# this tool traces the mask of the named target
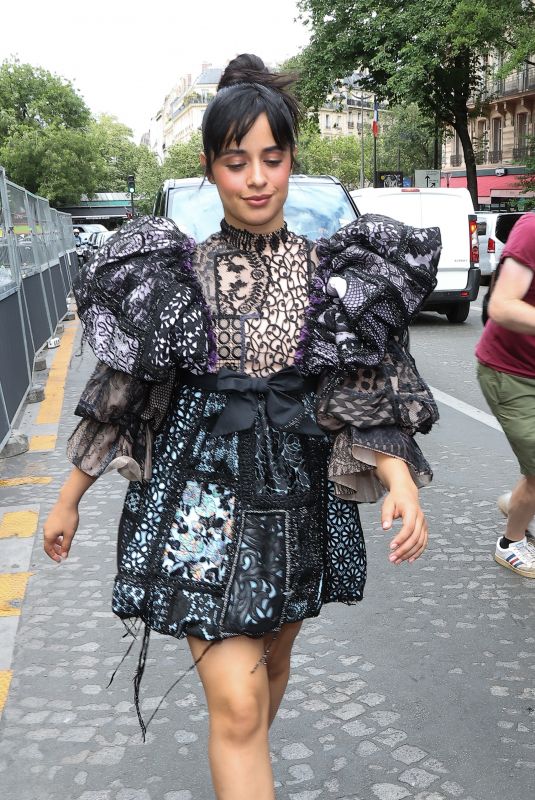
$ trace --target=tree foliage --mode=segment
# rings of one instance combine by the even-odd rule
[[[336,176],[350,189],[360,186],[361,156],[361,146],[364,151],[364,176],[366,185],[373,185],[373,139],[371,127],[364,131],[363,137],[351,135],[328,138],[321,137],[317,125],[310,121],[303,126],[298,145],[296,171],[308,174],[330,174]],[[433,134],[431,121],[422,116],[415,104],[391,107],[384,116],[388,115],[388,121],[382,125],[382,135],[377,139],[378,165],[380,169],[397,170],[398,166],[405,175],[412,176],[415,169],[427,169],[432,163]]]
[[[193,177],[203,175],[203,169],[200,163],[199,156],[203,149],[201,131],[195,131],[189,141],[182,143],[176,143],[169,148],[162,166],[162,174],[164,179]]]
[[[135,171],[137,196],[136,201],[136,207],[138,211],[143,214],[147,214],[152,213],[157,192],[162,182],[162,168],[155,153],[145,146],[141,144],[137,150],[137,162]]]
[[[22,63],[15,59],[3,61],[0,67],[0,141],[16,133],[21,129],[43,130],[52,124],[55,128],[70,129],[85,129],[90,122],[90,112],[83,100],[76,92],[70,82],[41,68]]]
[[[77,201],[82,193],[92,194],[97,188],[102,172],[100,161],[94,152],[89,130],[91,116],[88,108],[69,82],[43,69],[11,59],[0,64],[0,162],[5,168],[9,178],[33,192],[48,197],[52,203],[59,204]]]
[[[101,162],[101,174],[98,191],[103,192],[126,192],[126,180],[128,175],[135,174],[139,157],[138,152],[138,146],[134,143],[132,130],[121,122],[114,116],[107,114],[103,114],[91,123],[89,133],[93,141],[93,146]]]
[[[0,64],[0,161],[10,179],[33,192],[46,197],[55,205],[77,204],[82,195],[92,196],[97,192],[126,192],[128,175],[136,175],[137,205],[141,211],[151,211],[161,179],[161,169],[156,155],[143,146],[134,144],[132,130],[108,113],[93,120],[90,110],[69,82],[40,68],[11,59]]]
[[[510,70],[535,49],[535,3],[524,0],[404,0],[403,4],[395,0],[300,0],[301,13],[311,32],[311,42],[302,55],[301,91],[307,105],[319,103],[331,90],[334,82],[358,70],[363,73],[362,83],[381,98],[397,104],[414,100],[425,115],[435,117],[442,126],[451,125],[458,134],[462,144],[467,168],[468,186],[477,204],[477,188],[475,158],[468,131],[468,99],[482,94],[484,81],[483,57],[495,51],[504,53],[503,71]]]
[[[529,141],[529,152],[530,154],[526,160],[526,174],[520,178],[520,183],[522,187],[522,192],[530,195],[535,194],[535,137],[531,137]],[[523,197],[522,204],[522,208],[526,209],[535,209],[535,196]]]
[[[92,195],[98,188],[102,171],[102,163],[91,146],[86,132],[74,129],[58,128],[50,124],[45,130],[23,129],[15,136],[9,137],[0,148],[0,163],[5,166],[9,178],[30,191],[48,198],[52,205],[72,204],[78,202],[82,194]]]

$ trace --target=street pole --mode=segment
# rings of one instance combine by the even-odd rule
[[[434,150],[433,165],[435,170],[440,169],[439,158],[439,131],[438,118],[439,117],[435,116],[434,142]]]
[[[373,185],[376,189],[378,185],[377,182],[377,131],[375,125],[376,125],[377,99],[375,95],[374,97],[373,103],[374,115],[373,120],[374,118],[373,139]]]
[[[363,112],[364,108],[364,95],[362,89],[361,90],[360,98],[361,104],[360,114],[361,120],[361,128],[360,132],[361,148],[360,180],[360,188],[364,188],[365,178],[365,171],[364,148],[364,116]]]
[[[132,190],[130,193],[131,207],[132,219],[136,218],[135,217],[135,212],[134,197],[134,193]]]

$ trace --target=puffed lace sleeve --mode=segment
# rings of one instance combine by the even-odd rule
[[[82,267],[73,287],[85,337],[98,359],[113,369],[148,383],[167,381],[170,370],[180,367],[195,372],[206,372],[215,364],[215,341],[211,316],[192,264],[195,243],[187,237],[167,218],[145,216],[128,223],[107,241],[94,258]]]
[[[384,357],[388,341],[395,335],[401,335],[421,308],[425,300],[436,285],[436,276],[441,249],[440,229],[436,228],[415,228],[382,215],[367,214],[341,229],[329,239],[319,240],[316,247],[318,265],[299,354],[301,365],[306,372],[316,372],[327,366],[346,371],[364,366],[378,366]]]
[[[412,356],[407,352],[404,341],[394,338],[388,343],[383,361],[375,367],[362,367],[344,376],[335,373],[325,374],[320,385],[317,418],[323,428],[335,434],[329,465],[329,477],[334,484],[336,494],[345,499],[360,502],[375,502],[386,492],[376,473],[376,452],[402,459],[407,465],[417,487],[427,486],[432,481],[432,471],[414,436],[428,433],[439,416],[437,407],[428,385],[419,374]]]
[[[116,470],[127,479],[137,481],[149,478],[151,473],[151,458],[153,435],[158,429],[165,416],[174,384],[174,372],[170,373],[166,382],[159,384],[144,382],[99,362],[85,387],[74,413],[82,418],[68,441],[67,456],[74,465],[89,475],[95,477]]]
[[[381,215],[364,215],[326,240],[319,240],[316,249],[318,265],[298,357],[300,367],[305,373],[322,374],[317,415],[319,424],[335,434],[328,473],[339,496],[360,502],[375,502],[385,491],[376,474],[376,453],[384,453],[405,461],[416,484],[422,487],[431,481],[432,472],[414,437],[418,433],[427,433],[438,418],[438,411],[431,393],[407,350],[408,327],[435,286],[441,247],[439,228],[415,228]]]

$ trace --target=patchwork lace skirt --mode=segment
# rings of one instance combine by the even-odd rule
[[[180,638],[188,634],[210,641],[241,634],[259,636],[279,629],[282,624],[318,615],[323,603],[337,601],[352,603],[362,599],[366,570],[365,550],[357,505],[335,497],[326,476],[331,443],[327,436],[311,436],[275,429],[269,422],[262,397],[251,429],[221,436],[209,436],[209,429],[226,404],[224,394],[178,384],[166,422],[155,440],[151,480],[130,484],[120,522],[118,568],[113,595],[113,611],[122,618],[141,618],[151,629]],[[314,420],[315,394],[305,393],[300,399]]]

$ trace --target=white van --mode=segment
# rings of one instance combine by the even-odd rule
[[[361,214],[374,213],[386,215],[416,227],[439,226],[442,239],[442,250],[438,267],[437,286],[424,305],[424,309],[446,314],[449,323],[463,323],[469,315],[470,302],[477,297],[480,281],[477,221],[471,197],[467,189],[431,188],[370,188],[358,189],[350,192]]]

